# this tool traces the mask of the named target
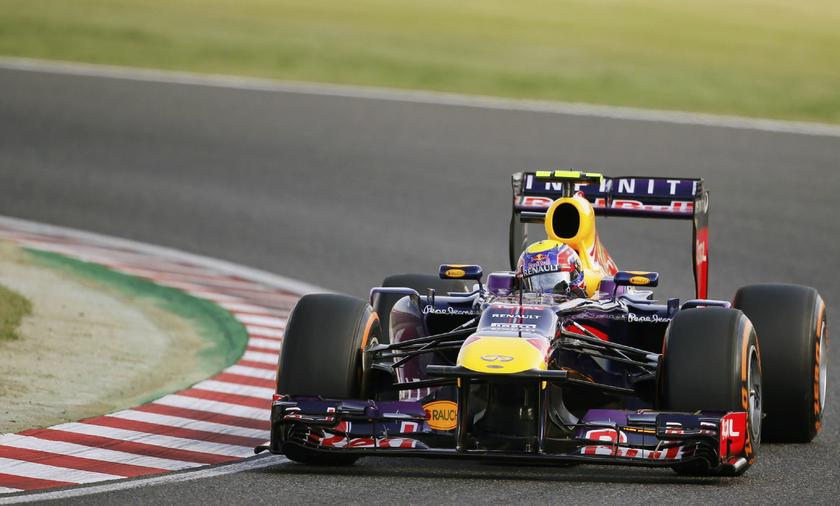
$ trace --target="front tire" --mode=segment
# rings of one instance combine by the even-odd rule
[[[381,333],[378,316],[366,302],[349,296],[334,294],[313,294],[304,296],[296,305],[289,319],[285,332],[278,367],[276,393],[291,395],[320,396],[325,398],[344,399],[358,399],[364,397],[362,371],[362,349],[374,341],[380,339]],[[286,445],[282,450],[289,459],[308,464],[327,465],[350,465],[359,457],[344,455],[329,455],[313,452],[296,445]]]
[[[815,289],[803,286],[782,284],[763,284],[744,287],[737,291],[733,305],[743,311],[755,325],[761,347],[765,385],[765,410],[767,414],[762,429],[766,441],[800,443],[810,442],[820,430],[827,389],[827,357],[826,350],[827,332],[825,304]]]
[[[660,407],[665,410],[685,412],[703,411],[736,412],[747,412],[747,439],[746,450],[748,463],[736,472],[741,475],[752,463],[755,452],[761,440],[762,398],[762,365],[756,333],[751,322],[741,311],[723,308],[704,308],[681,310],[669,325],[663,346],[663,360],[659,371]],[[674,470],[681,474],[707,474],[715,463],[699,461],[674,466]]]

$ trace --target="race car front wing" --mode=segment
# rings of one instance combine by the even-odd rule
[[[430,414],[420,402],[357,400],[332,400],[315,397],[289,397],[276,395],[272,407],[271,440],[268,445],[256,447],[255,453],[266,451],[284,455],[291,445],[317,453],[368,456],[403,456],[545,463],[583,463],[629,465],[651,467],[690,467],[721,475],[736,474],[754,458],[748,432],[745,412],[707,412],[685,413],[592,409],[576,424],[563,426],[569,437],[552,442],[559,443],[563,450],[545,450],[559,447],[542,440],[525,451],[456,447],[459,429],[437,430],[430,425]]]

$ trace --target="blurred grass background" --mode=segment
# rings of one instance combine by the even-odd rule
[[[0,0],[0,54],[4,55],[325,82],[385,86],[492,95],[840,123],[840,0],[553,0],[301,0]]]
[[[17,339],[19,337],[18,332],[18,328],[23,318],[32,313],[32,303],[23,296],[12,290],[0,285],[0,341]]]

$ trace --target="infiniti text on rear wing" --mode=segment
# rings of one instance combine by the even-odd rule
[[[528,240],[526,223],[542,223],[547,210],[556,199],[573,194],[579,190],[594,207],[596,215],[693,220],[693,265],[697,298],[708,298],[708,191],[704,190],[702,179],[692,178],[648,177],[606,177],[599,174],[571,171],[536,171],[515,173],[512,177],[513,195],[513,210],[510,231],[510,257],[512,269]]]

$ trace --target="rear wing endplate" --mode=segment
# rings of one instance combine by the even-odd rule
[[[642,177],[605,177],[600,174],[574,171],[533,171],[512,174],[513,203],[510,227],[510,268],[515,269],[519,256],[527,245],[527,223],[543,223],[548,207],[557,199],[580,191],[592,205],[597,215],[649,218],[693,220],[692,252],[696,294],[697,299],[706,299],[708,294],[708,220],[709,192],[703,189],[703,179],[693,178]]]

